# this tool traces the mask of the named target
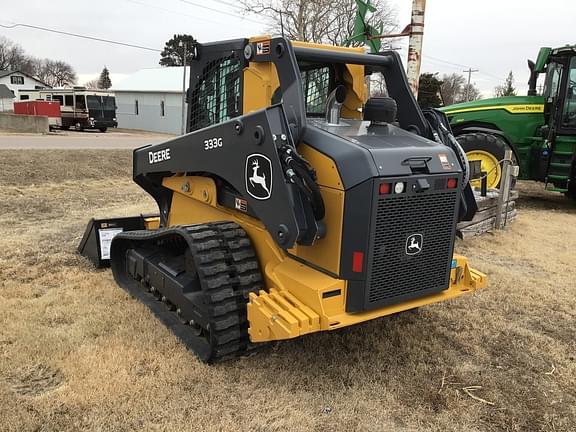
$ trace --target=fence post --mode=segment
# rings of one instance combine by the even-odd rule
[[[495,223],[495,229],[503,229],[506,224],[503,222],[503,217],[502,212],[506,211],[504,221],[507,219],[508,204],[512,178],[514,174],[512,167],[512,160],[513,154],[512,150],[506,150],[504,159],[502,162],[503,166],[498,199],[497,203]]]

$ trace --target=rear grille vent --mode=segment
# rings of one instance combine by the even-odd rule
[[[370,260],[371,270],[367,303],[372,308],[447,289],[449,282],[449,274],[455,225],[455,216],[457,201],[457,190],[410,195],[393,195],[378,200],[374,232],[374,242]],[[420,252],[412,255],[407,253],[407,243],[412,235],[421,248]],[[408,252],[413,253],[419,248],[412,248]]]

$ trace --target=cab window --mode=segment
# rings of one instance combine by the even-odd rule
[[[562,127],[572,129],[576,128],[576,57],[572,57],[569,68],[567,80],[566,91],[563,110],[562,123]]]

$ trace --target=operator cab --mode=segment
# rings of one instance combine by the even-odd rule
[[[557,49],[552,51],[549,62],[546,69],[546,75],[543,94],[545,105],[545,115],[546,123],[551,127],[555,127],[560,135],[565,134],[574,134],[576,131],[576,51],[570,47]],[[554,121],[556,124],[549,124]]]

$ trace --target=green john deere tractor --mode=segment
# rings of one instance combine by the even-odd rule
[[[467,153],[470,160],[481,160],[482,171],[487,172],[488,187],[498,187],[501,177],[501,167],[499,162],[503,159],[505,150],[511,148],[520,167],[520,179],[535,180],[545,182],[548,190],[557,191],[576,199],[576,45],[553,49],[549,48],[541,48],[536,62],[528,61],[531,72],[528,95],[487,99],[448,106],[442,109],[448,116],[455,135]],[[544,93],[539,97],[536,90],[537,75],[545,73]]]

